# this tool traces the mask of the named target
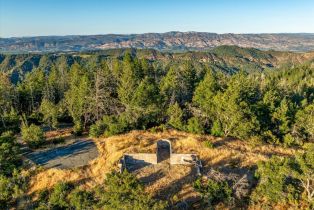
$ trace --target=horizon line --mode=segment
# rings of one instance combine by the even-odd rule
[[[158,34],[177,33],[204,33],[211,34],[224,35],[228,34],[243,35],[254,35],[273,34],[314,34],[314,32],[268,32],[240,33],[235,33],[231,32],[225,33],[207,32],[201,31],[168,31],[164,32],[153,32],[133,33],[109,33],[89,34],[70,34],[50,35],[32,35],[18,36],[14,36],[4,37],[0,36],[0,39],[22,38],[26,38],[45,37],[58,37],[77,36],[96,36],[115,35],[123,35],[127,36],[132,35],[154,34]]]

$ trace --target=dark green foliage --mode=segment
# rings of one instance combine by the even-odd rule
[[[20,158],[20,152],[19,147],[17,144],[16,138],[14,137],[12,132],[4,132],[0,137],[0,175],[11,175],[14,169],[18,167],[21,163]]]
[[[314,139],[314,103],[307,105],[302,109],[299,110],[296,114],[295,126],[297,134],[297,137],[308,140]]]
[[[43,144],[45,140],[44,133],[41,127],[34,124],[32,124],[29,126],[25,123],[24,122],[21,128],[21,132],[23,141],[25,141],[29,146],[33,148],[37,148]]]
[[[162,80],[160,86],[161,92],[162,94],[165,98],[168,103],[173,104],[174,102],[178,102],[181,105],[191,100],[193,96],[193,92],[197,81],[196,72],[194,66],[189,62],[184,62],[181,68],[175,66],[171,66],[167,74]]]
[[[126,121],[125,120],[123,115],[119,116],[121,117],[111,116],[104,116],[103,119],[102,119],[98,121],[93,125],[91,126],[89,134],[93,137],[98,137],[102,135],[109,136],[110,136],[122,133],[128,129],[128,125]]]
[[[71,207],[71,206],[68,199],[69,194],[73,188],[73,187],[70,183],[60,182],[55,185],[51,191],[47,190],[40,192],[38,202],[38,208],[36,209],[67,209]]]
[[[184,127],[184,125],[182,121],[183,119],[183,111],[180,107],[178,103],[176,103],[174,104],[169,106],[168,111],[167,109],[168,120],[168,124],[174,128],[180,130],[182,130]]]
[[[73,208],[77,210],[81,210],[92,209],[94,198],[92,193],[90,192],[78,189],[74,189],[68,196],[69,201],[69,205]]]
[[[165,202],[160,201],[153,199],[148,195],[144,193],[144,188],[139,182],[133,174],[124,171],[123,173],[112,173],[108,174],[105,180],[103,189],[99,189],[98,194],[100,200],[98,204],[99,208],[104,209],[132,209],[136,210],[145,209],[165,209],[167,205]]]
[[[53,128],[57,128],[58,124],[58,106],[50,101],[46,99],[43,99],[40,107],[40,111],[43,115],[43,120],[49,127]]]
[[[214,121],[212,126],[211,129],[211,134],[214,136],[219,137],[223,136],[223,132],[222,130],[221,123],[217,120],[215,121]]]
[[[314,168],[314,144],[309,144],[304,153],[298,153],[295,157],[287,158],[272,157],[269,161],[258,164],[258,169],[256,173],[259,183],[254,191],[252,195],[252,201],[257,203],[262,202],[272,204],[280,202],[293,204],[302,201],[313,207],[314,205]]]
[[[24,189],[25,189],[25,181],[23,177],[19,175],[18,171],[14,170],[11,176],[5,176],[1,174],[0,175],[0,209],[9,209],[9,207],[13,205],[17,198],[22,194]]]
[[[213,206],[221,202],[225,203],[227,204],[231,202],[232,198],[232,189],[229,187],[227,182],[219,182],[209,179],[206,183],[202,183],[202,182],[199,178],[194,184],[194,189],[201,194],[202,198],[203,201],[205,206]]]
[[[201,119],[195,118],[197,117],[193,117],[189,119],[187,125],[187,131],[192,133],[199,134],[204,134],[205,132],[203,124],[200,120]]]
[[[289,192],[285,191],[286,181],[286,174],[287,170],[286,165],[286,160],[278,158],[279,157],[275,157],[264,163],[260,163],[258,166],[258,169],[255,176],[259,179],[259,184],[255,190],[252,197],[253,201],[257,201],[266,198],[268,202],[272,203],[282,201],[280,200],[285,200]]]
[[[59,122],[65,121],[74,123],[74,133],[79,136],[90,127],[90,136],[111,135],[117,134],[134,129],[148,129],[163,124],[167,125],[175,129],[201,134],[210,133],[215,136],[230,136],[243,139],[254,137],[273,144],[282,144],[288,147],[293,146],[299,146],[313,140],[313,81],[313,68],[305,65],[279,69],[274,71],[263,70],[262,65],[258,65],[254,59],[248,63],[242,58],[274,59],[270,55],[256,49],[246,49],[230,46],[224,46],[207,53],[197,52],[192,52],[184,54],[165,54],[148,50],[115,50],[83,54],[73,55],[36,55],[33,64],[37,67],[19,77],[19,83],[12,84],[10,80],[10,74],[2,72],[0,76],[0,133],[9,130],[18,131],[18,114],[25,114],[30,123],[38,125],[43,123],[55,128]],[[14,62],[32,57],[11,55],[3,60],[15,66]],[[227,59],[224,64],[206,62],[212,56],[222,57]],[[235,59],[239,63],[235,65],[231,59]],[[229,62],[233,64],[231,68]]]
[[[90,81],[88,76],[86,72],[79,64],[75,63],[71,68],[70,73],[69,88],[65,94],[65,100],[68,112],[72,118],[75,125],[74,128],[74,133],[78,135],[82,133],[84,127],[83,123],[81,119],[85,118],[84,122],[86,122],[86,117],[85,112],[86,114],[87,108],[86,110],[89,101],[87,99],[90,88]]]
[[[106,126],[104,122],[102,121],[104,120],[99,120],[94,123],[96,124],[91,125],[90,128],[89,132],[89,136],[94,137],[99,137],[105,132],[106,128]]]
[[[7,131],[11,131],[15,133],[17,133],[20,129],[19,127],[20,123],[19,118],[16,111],[12,108],[11,109],[9,112],[4,112],[2,116],[1,115],[2,121],[0,128],[0,135],[3,132]]]
[[[54,144],[58,144],[65,143],[65,138],[61,136],[57,137],[56,137],[50,140],[51,143]]]
[[[69,205],[66,198],[68,194],[73,187],[68,183],[64,183],[62,182],[54,186],[53,190],[49,197],[49,207],[50,205],[52,209],[66,209]]]

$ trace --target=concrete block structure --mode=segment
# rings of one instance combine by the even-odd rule
[[[170,164],[172,165],[177,164],[189,165],[194,164],[197,159],[197,158],[196,154],[171,154],[170,160]]]
[[[166,139],[162,139],[156,142],[156,153],[143,153],[125,154],[120,160],[120,171],[126,170],[131,171],[144,167],[148,165],[151,165],[168,162],[171,165],[175,165],[179,164],[184,165],[191,165],[197,167],[198,174],[200,173],[202,165],[196,154],[180,154],[172,153],[171,142]]]

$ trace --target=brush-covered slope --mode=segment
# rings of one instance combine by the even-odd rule
[[[314,57],[314,52],[300,53],[273,51],[263,51],[252,48],[244,48],[233,46],[220,46],[209,51],[203,52],[194,52],[176,53],[162,52],[154,50],[124,49],[101,50],[95,52],[73,53],[25,54],[0,54],[0,71],[9,74],[14,82],[22,79],[25,73],[29,72],[36,68],[40,68],[48,72],[53,67],[64,69],[68,69],[75,61],[85,66],[97,59],[111,61],[115,59],[122,59],[125,53],[131,51],[133,55],[141,59],[142,58],[148,59],[152,64],[161,66],[163,68],[173,64],[181,64],[185,61],[191,61],[196,66],[206,66],[215,70],[220,70],[227,73],[233,73],[242,70],[249,72],[262,71],[266,69],[272,69],[284,67],[291,67],[302,64],[313,65]]]
[[[270,49],[284,51],[307,51],[314,50],[314,34],[306,34],[302,33],[292,34],[221,34],[201,32],[169,32],[165,33],[123,34],[92,35],[84,36],[53,36],[31,37],[0,38],[0,52],[45,52],[68,51],[78,51],[102,49],[125,48],[133,48],[146,49],[148,48],[165,51],[207,50],[218,46],[227,45],[235,45],[243,47],[251,47],[266,50]]]

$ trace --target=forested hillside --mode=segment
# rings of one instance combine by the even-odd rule
[[[134,57],[141,59],[145,59],[156,68],[168,69],[172,64],[180,65],[187,60],[197,68],[210,68],[215,71],[223,71],[224,73],[231,74],[242,70],[249,73],[256,72],[261,72],[268,69],[289,68],[297,65],[304,64],[311,66],[314,60],[314,52],[301,53],[297,53],[273,51],[263,51],[252,48],[242,48],[235,46],[221,46],[206,52],[195,52],[197,51],[182,53],[169,53],[152,50],[124,49],[118,49],[77,53],[68,53],[32,54],[0,54],[0,70],[10,75],[11,79],[14,83],[23,79],[26,73],[38,68],[42,69],[48,72],[53,67],[63,69],[68,69],[75,62],[83,66],[87,66],[95,60],[104,61],[113,63],[117,60],[122,60],[125,53],[128,52]]]
[[[314,142],[314,80],[313,53],[297,54],[283,52],[263,51],[234,47],[221,47],[208,52],[166,53],[150,50],[120,50],[104,51],[89,53],[0,55],[0,76],[0,189],[3,196],[0,200],[4,207],[14,200],[19,188],[23,188],[23,182],[19,179],[20,153],[14,134],[21,132],[23,140],[32,148],[36,148],[45,143],[42,127],[44,125],[52,129],[65,122],[73,124],[73,133],[78,136],[87,131],[91,137],[108,136],[125,133],[132,130],[146,130],[157,131],[170,129],[220,137],[231,137],[255,144],[270,144],[284,147],[299,148]],[[274,165],[260,164],[256,177],[264,181],[255,190],[251,201],[257,202],[263,196],[270,204],[277,203],[288,194],[291,200],[310,208],[313,202],[313,153],[300,153],[296,159],[273,159]],[[212,193],[211,188],[215,188],[217,202],[224,201],[220,195],[232,196],[223,183],[209,183],[205,185],[196,182],[195,187],[202,195],[204,199]],[[142,198],[148,209],[152,207],[156,209],[166,208],[164,203]],[[133,193],[135,197],[140,193],[142,188],[131,175],[125,175],[126,182],[132,182],[136,189]],[[57,185],[49,198],[61,192],[66,193],[71,189],[66,185]],[[298,167],[295,173],[288,178],[284,176],[284,170],[294,165]],[[116,176],[124,176],[111,174],[107,182],[113,182],[112,191],[119,185]],[[108,205],[108,196],[111,191],[103,192],[99,205]],[[266,190],[273,180],[279,179],[278,184],[272,192]],[[280,177],[272,173],[272,166],[276,169]],[[77,191],[87,197],[91,195]],[[307,180],[311,186],[306,188]]]

